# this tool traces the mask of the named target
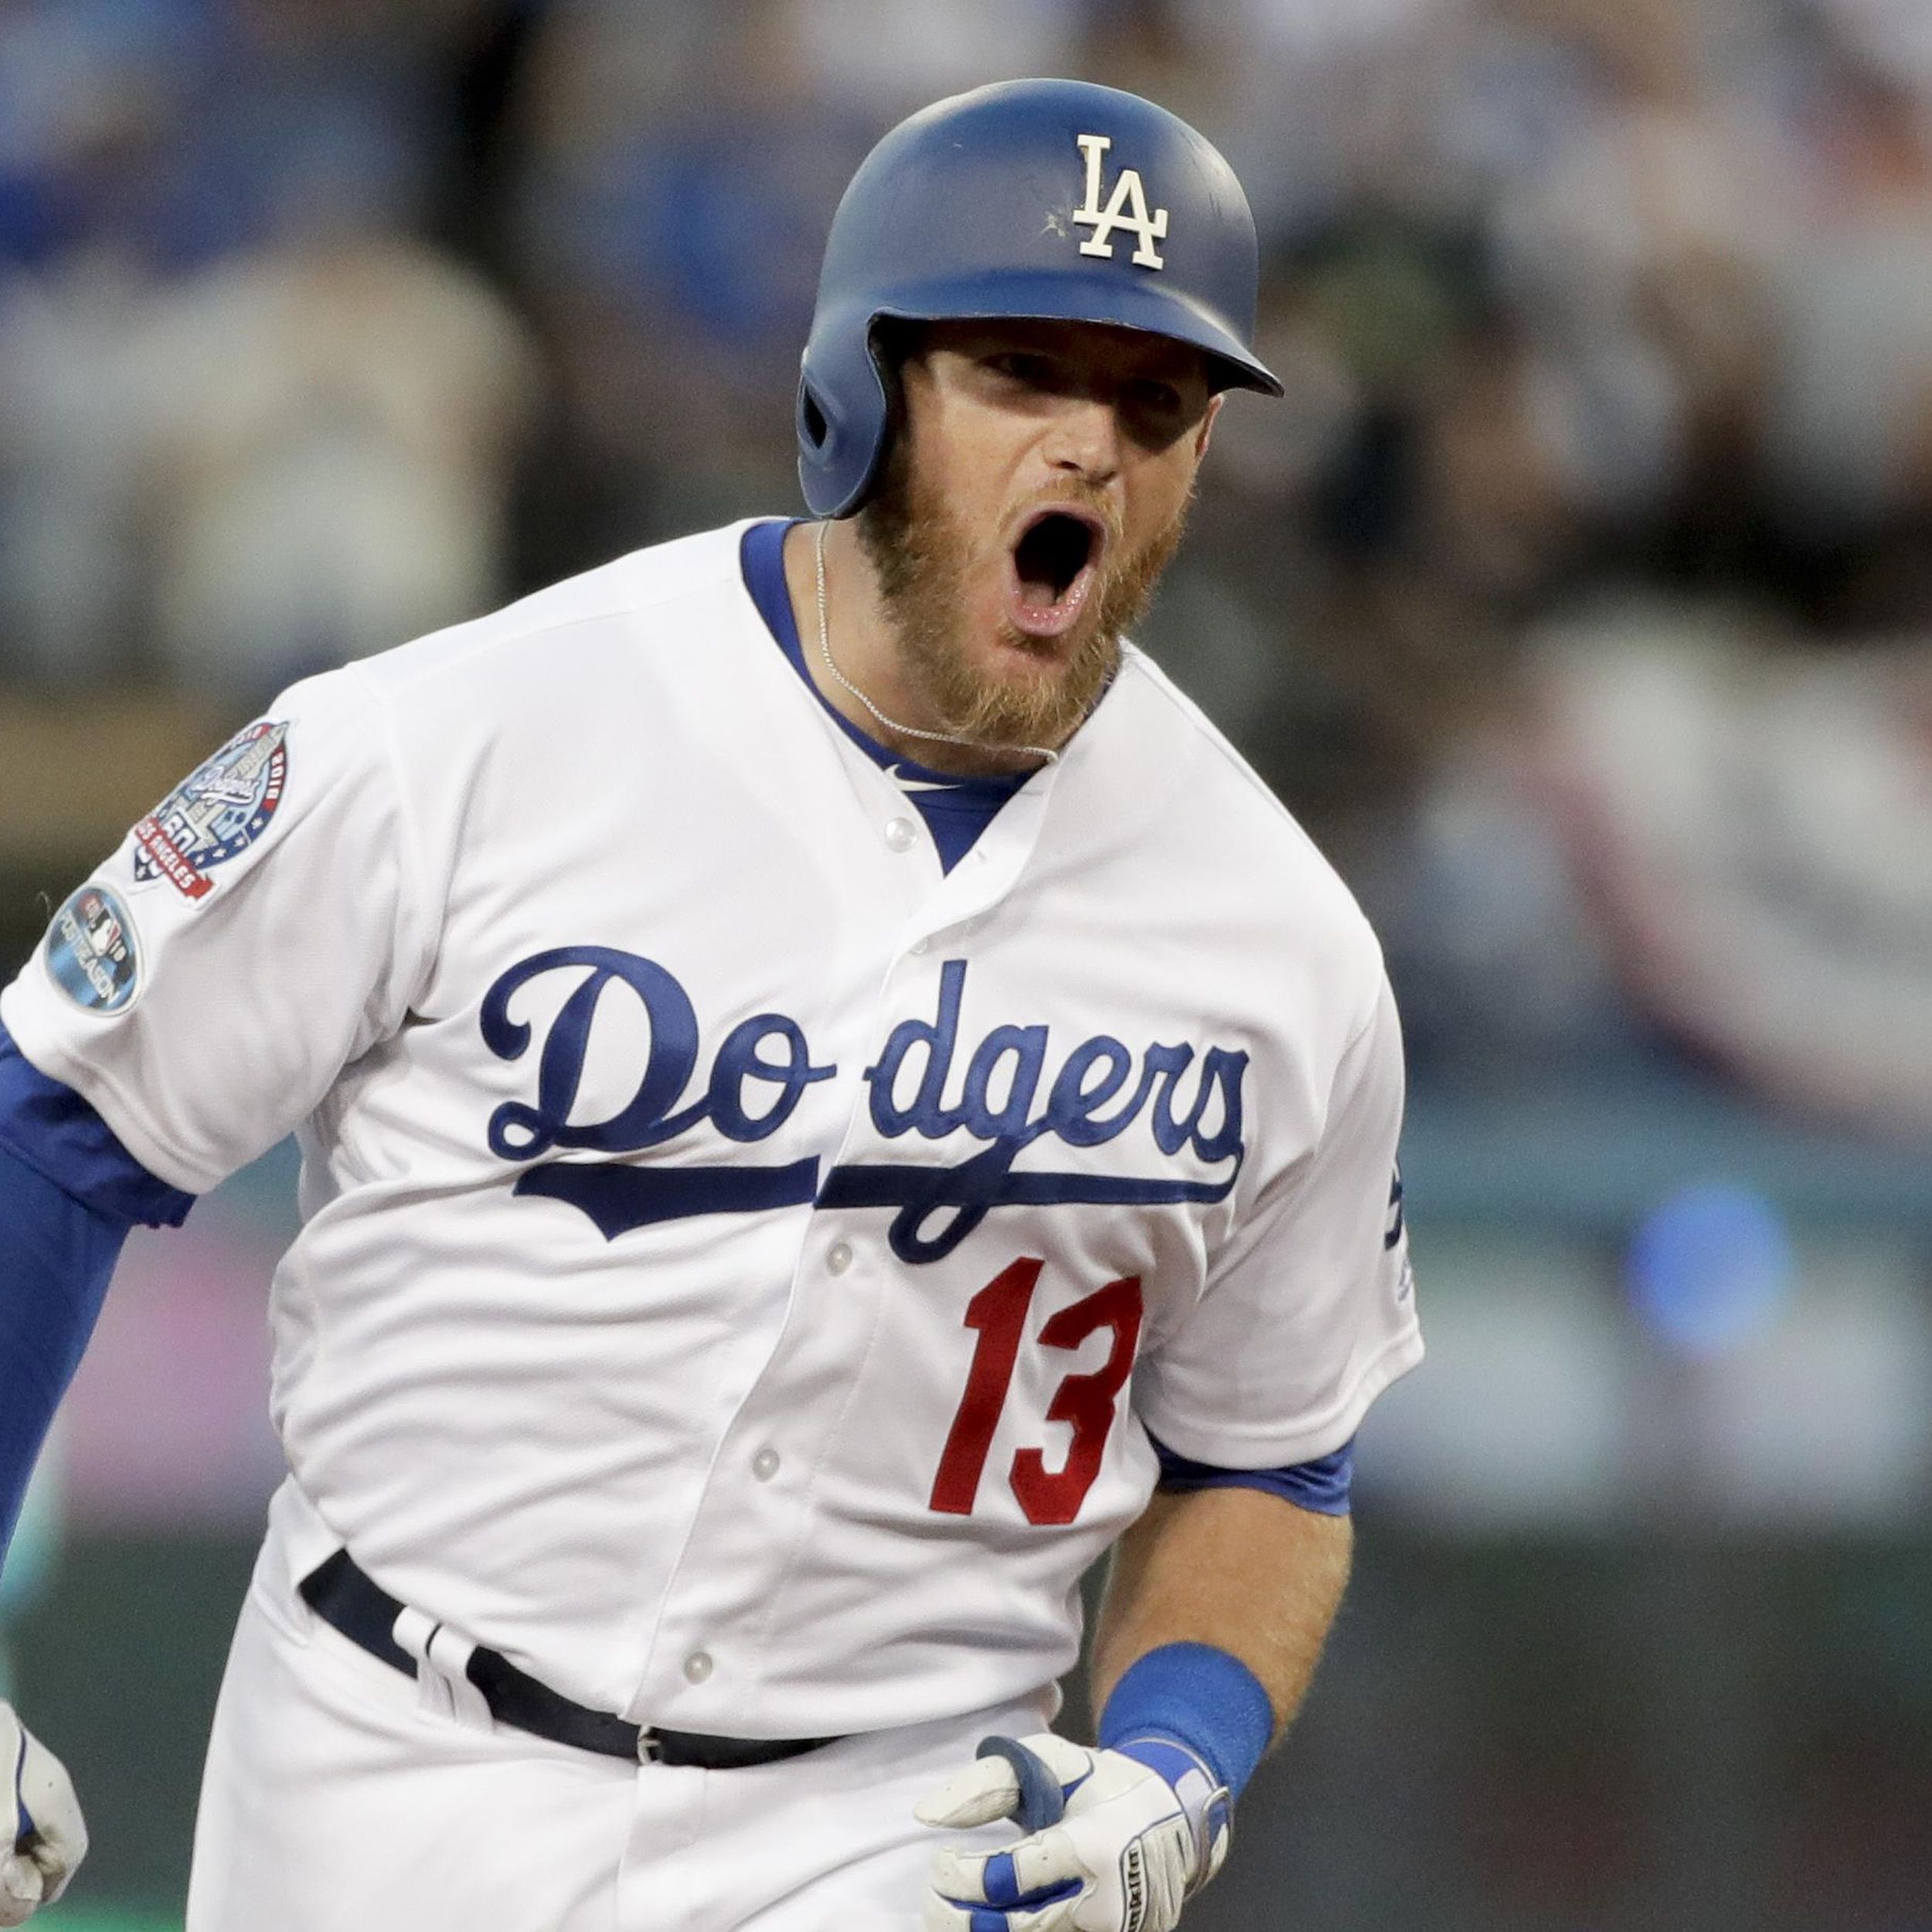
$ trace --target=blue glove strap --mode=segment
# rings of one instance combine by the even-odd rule
[[[1019,1886],[1014,1861],[1009,1852],[997,1852],[990,1856],[985,1868],[984,1889],[987,1903],[994,1910],[985,1913],[968,1903],[967,1908],[972,1913],[974,1932],[980,1932],[982,1917],[992,1922],[992,1932],[1007,1932],[1006,1911],[1015,1909],[1032,1910],[1074,1896],[1083,1889],[1079,1879],[1061,1881],[1036,1891],[1023,1892]]]
[[[1267,1692],[1253,1672],[1237,1658],[1216,1646],[1185,1641],[1164,1645],[1140,1658],[1119,1680],[1100,1716],[1097,1740],[1103,1748],[1121,1750],[1167,1777],[1172,1760],[1164,1751],[1135,1749],[1138,1740],[1171,1740],[1199,1757],[1233,1796],[1239,1796],[1271,1740],[1276,1717]]]
[[[979,1759],[995,1756],[1005,1760],[1014,1770],[1019,1784],[1019,1799],[1013,1815],[1022,1831],[1029,1835],[1059,1822],[1065,1813],[1064,1794],[1056,1776],[1035,1753],[1016,1740],[1002,1736],[989,1736],[981,1742],[975,1755]]]

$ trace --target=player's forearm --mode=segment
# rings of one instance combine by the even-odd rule
[[[1345,1587],[1351,1562],[1352,1529],[1349,1518],[1317,1514],[1254,1488],[1226,1488],[1155,1497],[1148,1512],[1118,1544],[1096,1634],[1093,1666],[1094,1707],[1102,1710],[1121,1677],[1138,1659],[1166,1645],[1197,1642],[1228,1652],[1253,1672],[1268,1695],[1277,1736],[1301,1705]]]

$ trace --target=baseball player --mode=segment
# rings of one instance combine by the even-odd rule
[[[274,1411],[290,1468],[240,1619],[209,1747],[188,1910],[190,1932],[824,1932],[824,1928],[1165,1930],[1226,1855],[1234,1800],[1303,1693],[1348,1570],[1350,1444],[1372,1399],[1420,1357],[1393,1162],[1402,1095],[1398,1028],[1375,941],[1344,887],[1223,740],[1123,637],[1172,551],[1224,389],[1280,390],[1251,349],[1257,245],[1240,186],[1198,134],[1145,100],[1087,84],[1036,80],[941,101],[890,133],[859,170],[835,219],[798,396],[800,473],[815,521],[761,520],[638,552],[477,621],[298,685],[158,805],[67,905],[0,1005],[0,1498],[10,1512],[130,1223],[178,1223],[199,1194],[293,1131],[302,1147],[301,1230],[273,1284]],[[7,1713],[12,1852],[0,1870],[0,1923],[57,1896],[85,1845],[65,1774]],[[1080,1651],[1080,1578],[1111,1547],[1114,1566],[1095,1645],[1096,1743],[1056,1733],[1054,1684]]]

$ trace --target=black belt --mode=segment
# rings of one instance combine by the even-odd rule
[[[471,1653],[465,1672],[498,1721],[552,1741],[630,1760],[712,1770],[738,1769],[780,1761],[812,1752],[834,1739],[755,1740],[641,1727],[617,1716],[580,1706],[525,1673],[495,1651],[479,1646]],[[342,1549],[301,1581],[299,1594],[317,1614],[369,1653],[403,1672],[414,1675],[418,1665],[394,1639],[393,1626],[405,1607],[375,1583]]]

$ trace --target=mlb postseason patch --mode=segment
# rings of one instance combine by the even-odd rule
[[[105,887],[91,884],[78,889],[56,913],[44,944],[45,964],[55,984],[74,1005],[90,1013],[112,1016],[131,1006],[140,986],[141,961],[138,943],[131,916],[117,896]]]
[[[266,832],[283,796],[287,779],[286,723],[261,722],[247,728],[202,764],[134,827],[134,876],[138,884],[165,878],[189,899],[199,900],[214,888],[209,870],[243,853]]]

